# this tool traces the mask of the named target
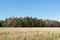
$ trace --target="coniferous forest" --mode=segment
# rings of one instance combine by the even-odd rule
[[[23,17],[25,18],[19,17],[21,18],[15,17],[9,17],[11,18],[7,18],[4,20],[0,20],[0,27],[60,27],[60,22],[59,21],[51,20],[45,19],[47,20],[39,19],[35,18],[37,17],[31,18],[33,17]]]

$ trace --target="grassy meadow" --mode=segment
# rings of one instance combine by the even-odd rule
[[[0,28],[0,40],[60,40],[60,28]]]

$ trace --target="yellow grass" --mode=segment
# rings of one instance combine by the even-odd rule
[[[28,40],[28,39],[31,40],[60,40],[60,28],[0,28],[0,39],[3,40]],[[35,35],[36,38],[34,38]],[[39,37],[39,35],[40,35],[40,36]],[[46,36],[46,37],[45,38],[45,36]],[[26,37],[26,38],[25,39],[25,37]],[[9,38],[10,38],[11,39],[9,39]],[[29,39],[29,38],[30,38],[31,39]],[[39,38],[40,38],[41,39],[39,39]],[[53,39],[53,38],[54,38],[55,39]]]

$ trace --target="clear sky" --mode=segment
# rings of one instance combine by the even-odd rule
[[[28,16],[31,17],[35,17],[45,19],[56,20],[60,21],[60,0],[0,0],[0,21],[1,19],[5,19],[7,16],[7,18],[10,17],[14,17],[12,16],[17,17],[24,17]]]

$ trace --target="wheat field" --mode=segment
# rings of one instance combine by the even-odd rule
[[[60,40],[60,28],[0,28],[0,40]]]

